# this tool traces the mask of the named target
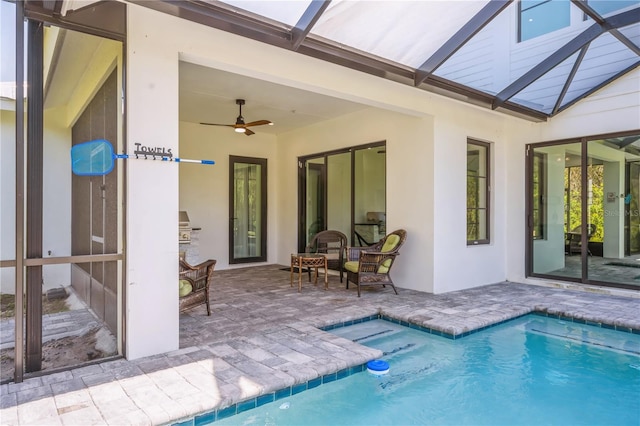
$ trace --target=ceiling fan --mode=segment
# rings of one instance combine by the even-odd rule
[[[245,103],[245,99],[236,99],[236,104],[239,105],[239,114],[236,120],[236,124],[226,124],[204,123],[199,124],[205,125],[220,126],[233,127],[235,131],[239,133],[243,133],[248,136],[255,134],[249,127],[264,125],[273,125],[272,121],[266,120],[261,120],[245,123],[244,119],[242,115],[242,107]]]

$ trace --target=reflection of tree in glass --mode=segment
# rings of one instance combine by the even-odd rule
[[[603,176],[604,169],[603,165],[590,165],[587,169],[587,178],[591,185],[587,190],[588,210],[589,223],[595,225],[595,232],[591,237],[591,241],[602,242],[604,237],[604,183]],[[569,167],[565,169],[565,187],[568,191],[565,195],[565,206],[567,213],[565,228],[565,232],[569,232],[582,224],[581,212],[581,205],[582,191],[581,178],[582,168],[577,167]]]
[[[631,253],[636,253],[640,252],[640,199],[640,165],[637,163],[629,163],[630,181],[630,190],[628,195],[630,195],[630,200],[628,204],[629,212],[629,217],[630,241],[629,248]]]
[[[479,183],[478,181],[477,172],[469,169],[467,172],[467,240],[470,241],[479,239],[479,229],[478,231],[479,214],[478,207],[479,209],[478,192]]]

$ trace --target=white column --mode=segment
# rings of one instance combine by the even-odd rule
[[[127,172],[127,239],[126,356],[131,359],[174,350],[179,347],[178,272],[178,163],[132,159],[126,160]],[[145,19],[143,8],[131,6],[128,10],[127,71],[127,151],[132,152],[137,148],[136,144],[171,149],[174,155],[178,156],[178,55],[175,49],[167,48],[166,41],[167,28]]]

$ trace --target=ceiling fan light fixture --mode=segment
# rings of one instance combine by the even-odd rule
[[[246,123],[242,114],[242,106],[246,102],[242,99],[236,99],[236,103],[239,107],[239,114],[237,117],[235,124],[201,123],[200,124],[206,125],[232,127],[236,133],[242,133],[249,137],[256,133],[248,127],[267,125],[273,125],[272,121],[266,120],[259,120]]]

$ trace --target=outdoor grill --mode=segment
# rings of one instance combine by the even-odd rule
[[[179,243],[187,243],[187,244],[191,242],[191,235],[192,229],[189,217],[186,211],[179,211]]]

